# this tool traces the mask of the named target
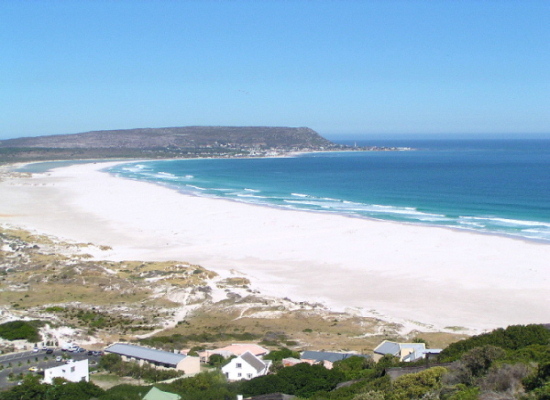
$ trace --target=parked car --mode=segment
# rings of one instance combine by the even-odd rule
[[[86,352],[86,349],[83,348],[79,348],[78,351],[79,353],[83,353]]]
[[[61,356],[57,356],[56,358],[56,362],[61,362],[63,361],[63,357]]]
[[[46,354],[51,354],[55,351],[52,349],[47,349],[46,352]]]
[[[33,366],[27,369],[30,371],[33,372],[38,372],[39,370],[39,368],[35,366]]]
[[[38,347],[34,347],[32,351],[34,353],[40,352],[39,351]]]

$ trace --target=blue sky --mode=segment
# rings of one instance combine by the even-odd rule
[[[307,126],[324,135],[355,134],[442,135],[451,133],[504,135],[528,133],[550,135],[550,1],[509,0],[415,1],[370,0],[190,1],[137,0],[127,1],[37,1],[1,0],[0,5],[0,139],[110,129],[199,125]]]

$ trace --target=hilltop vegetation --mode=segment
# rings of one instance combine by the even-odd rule
[[[357,149],[332,143],[309,128],[271,127],[219,127],[194,126],[190,127],[154,128],[97,131],[74,134],[44,136],[12,139],[0,141],[0,162],[11,162],[73,159],[136,158],[180,158],[203,157],[247,157],[283,154],[295,151],[307,151]]]

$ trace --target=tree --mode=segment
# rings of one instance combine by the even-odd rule
[[[0,392],[0,400],[46,400],[45,396],[48,386],[40,384],[40,377],[33,375],[27,375],[23,380],[22,384],[14,387],[7,391]]]
[[[92,383],[84,381],[78,382],[68,382],[66,381],[61,384],[55,385],[48,389],[45,400],[72,400],[76,399],[81,400],[85,400],[98,397],[104,394],[104,390]]]
[[[218,354],[213,354],[209,357],[208,362],[208,364],[213,367],[219,367],[225,362],[225,358],[222,355]]]
[[[300,358],[300,354],[285,347],[286,348],[281,348],[280,350],[272,351],[270,353],[263,357],[263,359],[268,360],[276,361],[280,361],[285,358],[289,358],[291,357],[296,358]]]
[[[185,400],[216,400],[228,398],[233,399],[238,392],[235,389],[234,385],[228,384],[224,376],[218,371],[212,371],[208,372],[204,372],[188,378],[179,379],[167,385],[167,390],[169,390],[181,394]]]

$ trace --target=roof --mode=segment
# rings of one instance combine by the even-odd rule
[[[389,354],[396,356],[400,355],[400,350],[401,348],[399,343],[387,341],[383,341],[380,345],[376,347],[373,351],[375,353],[384,355]]]
[[[325,361],[334,362],[339,361],[355,356],[363,357],[364,358],[368,358],[368,356],[360,354],[348,353],[323,352],[316,351],[304,351],[301,356],[301,360],[308,359],[319,361]]]
[[[374,349],[374,353],[383,354],[391,354],[397,356],[399,355],[402,349],[412,349],[416,352],[422,352],[426,350],[424,343],[400,343],[388,341],[384,341]]]
[[[259,373],[266,368],[266,364],[261,360],[251,353],[250,352],[246,352],[239,357],[246,362],[251,366]]]
[[[272,393],[271,394],[267,394],[251,397],[247,399],[251,400],[290,400],[295,398],[295,396],[279,393]]]
[[[157,387],[152,387],[150,391],[143,397],[143,400],[180,400],[181,398],[182,397],[177,394],[162,391],[156,388]]]
[[[223,352],[227,352],[238,356],[243,354],[249,352],[255,355],[261,355],[269,353],[269,350],[260,346],[256,344],[236,343],[224,347],[213,350],[209,350],[210,353],[217,353],[221,354]]]
[[[125,356],[162,364],[166,364],[175,366],[186,357],[185,355],[159,350],[142,347],[134,345],[117,343],[112,345],[104,350],[108,352]]]

